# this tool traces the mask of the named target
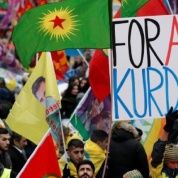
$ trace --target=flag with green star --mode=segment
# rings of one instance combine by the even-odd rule
[[[86,0],[67,0],[56,3],[52,3],[36,7],[26,12],[19,21],[15,27],[13,32],[12,39],[15,45],[17,52],[24,67],[28,67],[33,57],[37,52],[46,51],[52,51],[65,49],[70,48],[110,48],[110,37],[109,0],[96,0],[92,1]]]

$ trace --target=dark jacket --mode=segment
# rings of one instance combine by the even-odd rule
[[[12,146],[9,150],[10,158],[11,156],[12,166],[12,170],[18,173],[19,171],[20,173],[20,171],[26,162],[26,160],[27,160],[24,156],[20,151],[13,147]]]
[[[128,171],[135,169],[139,170],[142,174],[144,178],[149,178],[149,170],[146,152],[145,151],[142,145],[139,141],[135,140],[132,134],[132,133],[129,132],[121,128],[116,128],[112,130],[112,135],[109,153],[108,163],[108,167],[107,178],[122,178],[123,174],[127,172]]]
[[[0,154],[0,163],[2,163],[2,165],[6,168],[12,169],[10,168],[12,168],[12,164],[10,156],[8,152],[4,151],[1,153]]]
[[[156,177],[163,177],[174,178],[178,177],[178,169],[171,169],[164,164],[164,155],[166,144],[169,142],[165,141],[157,140],[159,141],[156,141],[153,147],[152,156],[151,154],[152,158],[152,159],[150,168],[151,172],[153,178]]]
[[[72,95],[70,96],[64,96],[61,101],[62,108],[61,109],[61,117],[64,118],[70,118],[70,117],[77,105],[77,103],[76,96],[72,96]]]

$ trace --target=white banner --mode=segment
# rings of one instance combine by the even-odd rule
[[[171,106],[178,110],[178,15],[165,15],[163,16],[155,16],[143,17],[125,18],[115,19],[113,22],[113,52],[112,81],[113,120],[115,121],[121,119],[155,118],[162,117],[167,113]]]

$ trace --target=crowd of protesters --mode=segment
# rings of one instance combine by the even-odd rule
[[[62,155],[58,151],[59,166],[62,172],[62,178],[150,178],[178,178],[178,110],[174,111],[172,106],[166,116],[166,122],[163,128],[161,136],[154,144],[151,156],[151,159],[148,159],[144,148],[141,142],[142,128],[136,128],[128,122],[124,121],[114,123],[111,131],[111,135],[102,130],[93,130],[88,140],[84,141],[77,133],[73,133],[69,128],[65,128],[66,132],[65,137],[67,147],[66,150],[62,149]],[[5,78],[1,77],[0,80],[0,159],[0,177],[15,178],[37,146],[29,140],[18,134],[10,130],[4,121],[7,117],[15,101],[19,91],[15,89],[11,90],[8,88]],[[71,115],[87,91],[90,85],[89,84],[87,73],[87,66],[86,61],[83,61],[81,57],[76,57],[74,61],[68,56],[68,62],[73,63],[65,75],[65,79],[67,82],[67,87],[61,95],[61,108],[60,110],[62,119],[69,119]],[[7,29],[1,29],[0,34],[0,67],[5,68],[9,68],[19,72],[25,71],[20,63],[14,47],[11,41],[12,25],[10,21],[7,25]],[[87,61],[91,60],[91,51],[86,49],[85,55]],[[38,2],[31,1],[33,6],[37,6]],[[26,78],[22,78],[22,85],[26,83]],[[177,1],[172,1],[171,5],[176,4]],[[173,10],[177,13],[177,9]],[[110,143],[108,148],[107,149],[108,143]]]
[[[63,173],[63,178],[72,177],[76,178],[79,177],[78,166],[84,160],[89,160],[93,163],[95,176],[97,178],[101,178],[105,172],[105,178],[110,178],[121,177],[128,178],[133,177],[147,178],[151,177],[155,178],[174,177],[178,176],[178,118],[178,110],[174,111],[171,107],[166,116],[166,122],[160,138],[154,143],[151,160],[147,160],[147,156],[144,148],[140,141],[140,128],[136,128],[126,121],[116,123],[113,125],[110,139],[106,132],[102,130],[93,130],[88,141],[84,141],[78,137],[76,138],[70,135],[70,129],[68,133],[70,141],[67,142],[67,149],[62,151],[64,154],[66,150],[67,155],[59,155],[59,166]],[[0,83],[0,118],[2,118],[0,132],[0,152],[1,174],[7,174],[11,177],[16,177],[28,158],[34,150],[36,146],[28,140],[18,134],[13,132],[7,127],[3,121],[6,118],[16,99],[15,92],[8,89],[6,85],[5,79],[1,78]],[[62,94],[61,105],[62,103],[61,112],[62,119],[69,118],[84,95],[89,87],[89,82],[86,75],[73,75],[68,81],[68,87]],[[107,149],[108,137],[110,141],[109,150]],[[86,174],[92,178],[93,176],[86,172]],[[82,63],[78,67],[84,66]],[[105,162],[107,159],[107,164],[105,167]],[[17,160],[19,160],[17,165]]]
[[[88,141],[83,141],[79,135],[71,134],[69,129],[66,138],[67,149],[63,153],[66,151],[67,155],[59,156],[59,165],[63,173],[63,178],[72,177],[76,178],[79,177],[77,170],[78,165],[84,160],[89,160],[95,165],[95,178],[101,178],[104,171],[105,173],[105,178],[110,178],[121,177],[128,178],[133,177],[147,178],[151,177],[155,178],[174,177],[178,176],[178,111],[173,111],[172,106],[166,116],[166,122],[164,128],[163,128],[161,137],[155,142],[150,160],[147,159],[147,156],[144,148],[140,141],[141,132],[140,128],[136,128],[128,122],[124,121],[115,123],[112,127],[111,137],[109,138],[107,133],[102,130],[93,130]],[[0,99],[1,103],[0,108],[0,116],[2,120],[0,131],[0,153],[1,173],[9,174],[10,177],[15,177],[19,172],[35,148],[35,145],[23,137],[7,129],[5,124],[3,121],[7,116],[11,108],[15,101],[15,94],[6,87],[5,79],[1,78],[0,93]],[[89,87],[88,79],[75,77],[70,79],[68,87],[62,96],[62,106],[67,106],[65,111],[65,107],[60,108],[63,118],[69,118],[77,105],[78,102],[77,97],[80,92],[81,85]],[[107,151],[108,137],[110,140],[109,150]],[[84,94],[87,90],[81,90]],[[105,168],[105,162],[107,159],[107,165]],[[65,98],[68,98],[69,103],[64,103],[68,100]],[[110,152],[106,158],[107,152]],[[86,174],[89,176],[86,170]]]
[[[171,107],[166,116],[166,121],[161,137],[154,143],[151,158],[148,160],[145,150],[141,142],[140,143],[142,132],[141,128],[136,128],[127,121],[117,122],[112,126],[111,135],[110,137],[104,130],[93,130],[89,139],[85,141],[78,135],[73,133],[69,128],[66,134],[65,133],[67,148],[58,154],[59,166],[61,169],[63,178],[81,178],[85,177],[90,178],[123,178],[174,178],[178,177],[178,110],[174,111]],[[0,116],[1,120],[0,127],[0,176],[7,175],[12,178],[16,177],[36,147],[31,141],[12,131],[7,127],[4,121],[7,117],[16,99],[16,90],[12,91],[8,88],[4,78],[0,78]],[[89,88],[89,83],[86,72],[86,66],[82,62],[75,64],[75,61],[70,71],[76,71],[68,73],[67,78],[68,85],[64,92],[61,95],[61,115],[62,119],[69,119],[71,115]],[[110,144],[107,150],[108,140]],[[83,165],[84,168],[79,168]]]

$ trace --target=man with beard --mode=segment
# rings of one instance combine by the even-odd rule
[[[95,170],[94,164],[89,160],[84,160],[80,162],[77,166],[77,170],[78,178],[95,178],[94,174]]]

